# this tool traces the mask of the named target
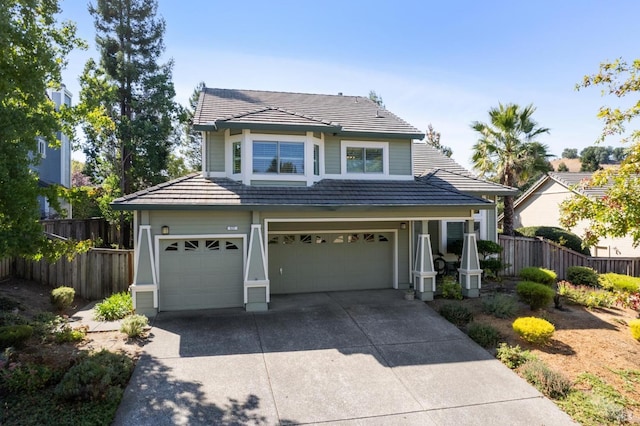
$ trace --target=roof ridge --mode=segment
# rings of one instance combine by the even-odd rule
[[[329,94],[325,93],[298,92],[292,91],[265,90],[255,89],[243,89],[221,88],[210,88],[208,87],[204,89],[215,91],[215,90],[230,91],[255,92],[265,93],[280,94],[306,95],[335,97],[344,98],[352,98],[365,99],[371,101],[368,97],[360,95]]]

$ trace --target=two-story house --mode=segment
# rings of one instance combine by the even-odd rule
[[[235,307],[265,311],[273,294],[385,288],[414,289],[419,299],[430,300],[435,290],[435,274],[433,270],[431,230],[441,229],[442,222],[464,223],[464,250],[459,277],[466,295],[478,296],[480,274],[475,243],[474,217],[489,212],[487,239],[495,239],[495,195],[512,189],[493,185],[483,194],[483,182],[458,171],[446,176],[436,165],[423,162],[424,172],[414,173],[415,139],[422,139],[424,134],[389,111],[382,109],[366,97],[205,88],[201,94],[194,118],[194,126],[203,132],[203,171],[114,200],[113,208],[133,211],[135,234],[135,278],[131,287],[137,312],[144,313],[171,310]],[[456,185],[467,185],[468,192],[461,191]]]
[[[46,187],[54,184],[63,186],[67,188],[71,188],[71,142],[68,136],[59,131],[57,137],[61,145],[56,148],[48,146],[44,139],[38,139],[38,155],[40,159],[39,163],[33,166],[33,170],[39,176],[39,184]],[[72,99],[72,95],[63,84],[59,90],[51,89],[47,90],[47,95],[54,103],[57,110],[64,105],[71,107]],[[60,213],[51,208],[49,202],[46,197],[41,196],[39,199],[41,218],[46,219],[54,217],[59,217]],[[71,210],[71,205],[62,200],[61,205],[67,212],[70,218]]]

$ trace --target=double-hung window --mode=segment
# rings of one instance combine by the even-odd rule
[[[298,174],[304,174],[304,142],[286,142],[264,141],[253,141],[253,173]]]

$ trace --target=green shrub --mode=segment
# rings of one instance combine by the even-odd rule
[[[494,348],[498,343],[500,338],[500,334],[498,330],[494,327],[488,324],[484,324],[475,322],[471,322],[467,327],[467,333],[469,337],[481,346],[485,348]]]
[[[529,281],[543,284],[551,286],[556,283],[557,279],[557,274],[553,271],[548,269],[537,267],[528,267],[522,269],[519,274],[520,278],[525,281]]]
[[[144,331],[148,324],[148,319],[145,315],[135,314],[126,317],[122,322],[121,326],[120,331],[126,334],[131,338],[140,336]]]
[[[33,393],[46,387],[54,375],[53,370],[43,364],[27,363],[28,364],[18,365],[13,368],[0,369],[0,388],[6,391],[14,393]]]
[[[511,369],[519,368],[518,367],[528,361],[536,359],[536,356],[528,350],[524,350],[518,345],[514,346],[510,346],[506,343],[501,343],[498,347],[496,353],[496,357],[504,364]]]
[[[640,319],[634,319],[629,322],[629,324],[630,330],[633,338],[639,341],[640,341]]]
[[[499,254],[503,251],[503,247],[499,244],[493,241],[487,240],[477,240],[477,250],[480,255],[485,259],[489,256],[495,254]]]
[[[528,281],[524,281],[516,284],[516,293],[521,301],[529,305],[531,310],[539,309],[548,306],[552,301],[555,294],[553,290],[546,285]]]
[[[608,308],[614,306],[617,301],[616,295],[606,290],[594,289],[593,287],[585,286],[575,286],[567,282],[563,281],[558,283],[558,294],[565,297],[569,302],[589,308],[603,307]]]
[[[53,333],[54,339],[57,343],[73,342],[82,341],[85,337],[87,333],[87,329],[83,327],[73,328],[69,325],[65,324],[61,329]]]
[[[10,325],[6,326],[0,327],[0,349],[4,349],[12,346],[19,347],[27,340],[32,336],[33,332],[33,328],[29,325]]]
[[[523,377],[545,395],[550,398],[557,399],[561,399],[567,396],[571,390],[572,386],[572,382],[562,374],[552,370],[540,360],[530,360],[522,365],[519,370]]]
[[[572,266],[567,269],[567,280],[575,285],[587,285],[593,287],[599,286],[598,273],[593,269],[588,267],[578,266]]]
[[[440,315],[455,325],[461,327],[467,324],[473,320],[473,314],[469,309],[462,305],[458,303],[448,303],[441,306],[439,310]]]
[[[632,277],[631,276],[613,273],[608,273],[604,274],[599,274],[599,285],[604,288],[610,290],[614,290],[622,292],[633,293],[640,291],[640,278]]]
[[[442,290],[442,297],[448,299],[462,300],[463,298],[461,285],[457,282],[456,282],[454,278],[447,276],[443,277]]]
[[[51,303],[59,310],[64,310],[68,308],[72,305],[75,295],[75,290],[70,287],[61,286],[52,290],[50,295]]]
[[[95,317],[97,320],[110,321],[121,319],[133,313],[133,306],[131,294],[127,292],[120,292],[112,295],[95,305]]]
[[[544,344],[548,342],[552,336],[556,328],[549,322],[543,319],[534,317],[519,317],[512,324],[513,330],[523,339],[528,342],[536,344]]]
[[[516,230],[518,234],[526,237],[542,237],[555,242],[565,247],[590,257],[590,250],[582,246],[583,242],[581,238],[575,234],[558,227],[538,226],[532,227],[517,228]]]
[[[482,308],[485,313],[492,315],[498,318],[507,318],[515,316],[518,308],[516,302],[513,297],[499,293],[488,297],[482,301]]]
[[[490,259],[481,260],[479,261],[480,267],[486,274],[488,272],[490,276],[494,277],[498,277],[499,273],[506,267],[501,260],[497,259],[489,258]]]
[[[112,353],[107,350],[103,350],[85,358],[69,369],[55,389],[54,392],[57,397],[64,400],[79,401],[93,401],[114,398],[121,398],[122,390],[127,383],[133,369],[133,361],[125,355]]]

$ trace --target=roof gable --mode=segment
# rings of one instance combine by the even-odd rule
[[[242,124],[292,126],[331,126],[331,132],[343,134],[378,135],[416,139],[424,137],[423,133],[389,111],[382,109],[367,97],[279,92],[204,88],[200,95],[194,118],[194,128],[202,130],[234,127]]]
[[[434,147],[426,143],[417,142],[413,144],[413,165],[414,175],[420,177],[421,180],[443,187],[451,188],[461,192],[486,195],[516,195],[517,189],[502,185],[482,179],[476,177],[466,169]]]

